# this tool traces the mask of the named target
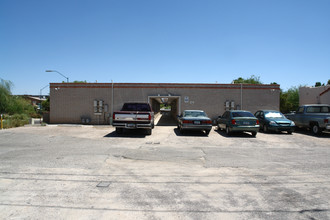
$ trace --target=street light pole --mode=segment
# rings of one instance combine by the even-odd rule
[[[69,83],[69,78],[64,75],[58,71],[54,70],[47,70],[44,72],[56,72],[62,76],[67,79],[67,83]]]
[[[44,87],[40,89],[40,101],[41,103],[42,94],[42,90],[48,87],[50,85],[48,85],[44,86]],[[41,105],[40,108],[41,110]]]
[[[42,106],[42,100],[41,102],[42,98],[42,90],[48,87],[50,85],[48,85],[44,86],[44,87],[40,89],[40,106],[39,104],[40,108],[39,106],[40,110],[40,125],[42,125],[41,120]]]

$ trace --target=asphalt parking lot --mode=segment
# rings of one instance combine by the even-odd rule
[[[330,219],[330,135],[326,133],[316,138],[305,131],[291,134],[270,134],[258,133],[255,139],[249,134],[239,134],[228,137],[225,133],[213,129],[208,137],[199,132],[180,134],[174,126],[156,126],[151,136],[147,136],[141,131],[130,131],[118,136],[111,126],[93,126],[49,125],[0,130],[0,219],[180,219]]]

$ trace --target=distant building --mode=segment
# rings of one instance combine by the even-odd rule
[[[37,106],[39,109],[41,102],[42,102],[46,100],[48,100],[46,99],[50,96],[42,95],[43,96],[37,95],[20,95],[20,97],[22,97],[27,100],[32,104],[30,105]]]
[[[326,85],[328,86],[312,87],[300,87],[299,90],[299,103],[300,105],[311,104],[330,104],[330,85]]]

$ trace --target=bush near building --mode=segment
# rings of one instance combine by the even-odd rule
[[[0,88],[0,112],[3,116],[4,121],[3,122],[3,126],[4,128],[8,128],[22,126],[29,123],[29,119],[32,117],[40,117],[35,108],[27,101],[23,98],[18,96],[15,96],[11,94],[11,88],[13,84],[9,81],[1,79]]]

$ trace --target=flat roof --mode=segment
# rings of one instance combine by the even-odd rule
[[[245,89],[270,89],[279,90],[281,85],[275,84],[218,84],[196,83],[50,83],[50,88],[113,88],[128,88],[171,88],[194,89],[239,89],[242,87]]]

